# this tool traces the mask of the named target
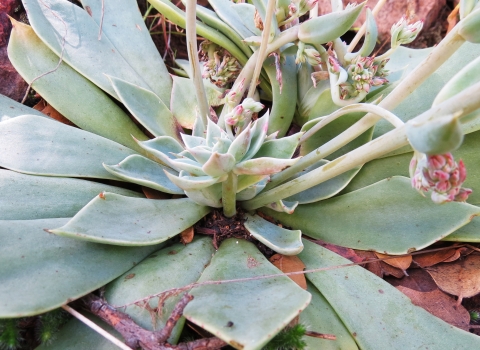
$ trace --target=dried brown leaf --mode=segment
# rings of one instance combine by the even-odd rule
[[[383,271],[379,261],[375,261],[375,262],[368,263],[362,266],[368,270],[369,271],[381,278],[383,278]],[[375,252],[369,251],[355,250],[355,254],[362,258],[364,260],[362,261],[367,261],[372,260],[377,258],[374,253]]]
[[[461,257],[462,253],[462,248],[458,248],[460,249],[456,249],[454,254],[450,257],[443,261],[444,262],[453,262],[457,260]]]
[[[334,252],[339,255],[353,262],[357,263],[361,262],[365,259],[357,254],[355,250],[325,242],[321,240],[314,240],[315,243],[320,245],[329,250]]]
[[[409,268],[410,265],[412,261],[412,257],[411,255],[405,256],[401,256],[393,258],[392,257],[391,259],[392,255],[383,254],[375,252],[375,255],[379,258],[381,259],[390,258],[383,261],[383,262],[389,265],[404,271]]]
[[[305,269],[305,266],[298,256],[288,256],[279,254],[275,254],[270,258],[270,262],[284,273],[302,271]],[[300,274],[298,275],[291,275],[287,277],[289,277],[302,288],[306,290],[307,288],[305,274]]]
[[[385,280],[391,284],[396,287],[401,286],[418,291],[423,292],[428,292],[438,290],[438,288],[436,284],[432,278],[425,270],[421,269],[409,269],[408,275],[400,279],[392,277],[386,277]]]
[[[77,126],[76,125],[66,118],[56,110],[44,100],[42,98],[33,108],[50,117],[58,121],[67,125],[73,126]]]
[[[457,249],[453,248],[452,249],[442,250],[434,252],[416,255],[413,260],[417,265],[423,268],[433,266],[446,260],[452,257],[456,254]]]
[[[145,195],[148,199],[159,199],[161,200],[166,199],[170,199],[171,197],[172,196],[168,194],[157,190],[146,187],[142,187],[142,190]]]
[[[457,4],[457,5],[448,16],[447,19],[448,26],[447,30],[447,34],[454,28],[458,21],[458,15],[460,4]]]
[[[393,276],[397,278],[401,278],[408,274],[406,274],[405,270],[403,270],[388,264],[387,265],[385,261],[380,261],[380,265],[383,273],[385,276]]]
[[[480,255],[470,255],[463,260],[459,260],[453,263],[441,263],[432,268],[428,269],[427,271],[432,277],[440,289],[452,295],[458,296],[458,303],[461,303],[462,298],[468,298],[480,293]]]
[[[454,326],[462,329],[468,331],[468,329],[470,318],[469,312],[461,305],[457,305],[456,300],[437,289],[429,292],[422,292],[410,289],[402,286],[396,288],[409,297],[414,305],[424,308],[427,311],[437,317]]]
[[[180,242],[185,245],[192,242],[192,241],[194,237],[194,228],[193,226],[191,227],[186,229],[180,233]]]

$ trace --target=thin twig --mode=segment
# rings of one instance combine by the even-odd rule
[[[337,339],[335,335],[331,334],[325,334],[312,331],[306,331],[305,334],[305,336],[315,337],[316,338],[330,340],[335,340]]]
[[[168,294],[171,296],[177,295],[183,292],[187,292],[194,288],[210,285],[219,285],[233,283],[245,282],[282,277],[287,276],[300,275],[325,271],[329,271],[343,268],[361,265],[403,257],[424,254],[449,249],[452,247],[441,247],[443,248],[438,248],[420,251],[407,254],[398,255],[368,260],[360,262],[325,267],[292,272],[257,276],[244,278],[213,281],[195,282],[179,288],[173,288],[154,294],[148,296],[120,306],[112,306],[116,308],[121,308],[133,305],[139,305],[153,298],[158,297],[164,294]],[[457,246],[462,248],[463,245]]]
[[[29,84],[26,91],[24,96],[21,102],[23,104],[26,100],[33,84],[34,82],[43,77],[47,75],[56,71],[62,63],[65,49],[66,38],[68,30],[67,31],[67,26],[66,22],[53,11],[52,12],[51,8],[47,5],[41,0],[40,1],[45,7],[49,9],[53,16],[60,20],[64,26],[65,28],[65,33],[62,37],[62,41],[61,48],[62,48],[59,60],[56,67],[51,70],[41,74],[33,79]]]
[[[68,312],[80,321],[116,345],[122,349],[127,350],[134,350],[128,346],[124,343],[119,340],[87,318],[66,304],[61,307]]]

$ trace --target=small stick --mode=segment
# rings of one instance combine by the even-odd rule
[[[67,305],[63,305],[62,308],[69,313],[89,327],[100,334],[107,339],[116,345],[120,348],[126,350],[134,350],[128,346],[124,343],[119,340],[87,318],[69,306]]]
[[[313,337],[321,339],[331,340],[335,340],[337,339],[335,335],[331,334],[325,334],[312,331],[306,331],[305,334],[307,336]]]

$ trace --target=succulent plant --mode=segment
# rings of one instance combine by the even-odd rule
[[[180,338],[185,318],[239,349],[260,349],[296,317],[313,331],[337,335],[337,341],[304,337],[309,348],[373,349],[408,348],[428,343],[431,349],[475,348],[480,342],[476,336],[450,326],[417,307],[393,287],[359,266],[332,269],[349,261],[311,241],[308,237],[347,247],[400,255],[427,247],[438,240],[479,241],[478,154],[480,128],[477,93],[480,82],[478,35],[472,28],[480,16],[478,6],[462,1],[462,20],[435,49],[415,50],[399,46],[413,40],[422,25],[400,21],[392,30],[392,49],[379,57],[372,54],[376,39],[376,24],[369,11],[363,47],[356,53],[339,38],[352,26],[365,4],[343,7],[342,1],[332,1],[334,13],[315,17],[315,1],[255,1],[251,4],[209,0],[213,11],[187,0],[185,13],[167,0],[150,0],[150,4],[172,22],[186,28],[189,62],[177,60],[179,75],[170,75],[153,43],[134,0],[82,0],[83,9],[65,0],[23,0],[31,25],[14,22],[8,52],[13,65],[35,91],[77,127],[68,126],[0,95],[0,238],[0,317],[8,319],[45,313],[102,287],[109,303],[122,309],[144,328],[162,327],[179,296],[170,297],[152,325],[151,313],[157,306],[160,292],[200,282],[188,292],[194,296],[168,341],[174,345]],[[215,250],[211,237],[198,235],[189,245],[178,243],[178,235],[220,210],[226,218],[239,220],[251,239],[282,255],[297,255],[308,269],[306,291],[284,275],[250,242],[241,238],[228,238]],[[63,328],[48,349],[107,349],[115,347],[74,319]],[[210,41],[202,47],[208,61],[204,77],[197,55],[196,34]],[[414,149],[413,186],[422,192],[435,187],[434,202],[416,193],[407,177]],[[159,190],[162,199],[145,198],[141,188]],[[311,18],[300,23],[299,15],[313,10]],[[243,281],[214,284],[201,282],[237,279]],[[456,164],[450,152],[464,160]],[[292,122],[302,129],[292,133]],[[463,181],[473,192],[462,188]]]

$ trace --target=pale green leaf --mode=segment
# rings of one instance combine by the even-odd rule
[[[147,138],[124,112],[101,90],[63,61],[57,68],[59,59],[37,36],[31,27],[19,22],[15,22],[8,48],[9,57],[12,63],[24,79],[30,83],[35,79],[43,74],[51,72],[34,81],[32,87],[58,111],[76,125],[85,130],[113,140],[133,149],[138,148],[131,135],[143,141]]]
[[[424,348],[441,350],[446,349],[458,350],[465,349],[474,349],[480,347],[480,337],[452,326],[432,315],[422,308],[412,304],[411,300],[391,285],[360,266],[349,267],[307,274],[307,278],[315,285],[335,311],[354,338],[360,349],[378,350],[391,349],[413,349]],[[300,257],[308,269],[320,268],[347,264],[352,262],[320,246],[304,240],[305,248]]]
[[[103,168],[102,163],[115,164],[135,152],[117,143],[91,133],[51,120],[37,116],[25,115],[8,120],[0,123],[0,166],[20,172],[33,174],[55,176],[118,179]]]
[[[211,210],[207,207],[198,205],[187,198],[167,200],[155,200],[127,197],[110,193],[104,193],[96,197],[79,212],[67,223],[61,227],[49,230],[50,233],[86,241],[125,246],[135,246],[154,245],[165,241],[193,225]]]
[[[90,8],[92,18],[99,26],[102,22],[101,34],[103,38],[104,34],[120,54],[146,83],[155,94],[167,105],[170,100],[172,85],[172,80],[168,71],[158,50],[152,40],[150,33],[145,24],[139,9],[137,1],[133,0],[104,0],[100,1],[94,0],[82,0],[82,4],[84,8]]]
[[[442,239],[444,241],[463,242],[467,242],[480,243],[480,217],[474,217],[471,222],[463,226],[451,234]]]
[[[170,180],[176,185],[186,191],[199,190],[213,185],[219,182],[225,181],[227,175],[221,177],[201,176],[182,176],[178,177],[173,175],[169,173],[165,173]]]
[[[179,174],[171,169],[139,155],[131,155],[116,165],[108,165],[104,164],[104,167],[107,171],[123,180],[158,190],[166,193],[177,194],[184,194],[184,191],[173,184],[167,177],[163,171],[168,171],[176,175]]]
[[[107,191],[127,196],[136,197],[144,197],[140,193],[121,188],[99,183],[77,179],[27,175],[5,170],[0,170],[0,211],[0,220],[28,220],[48,218],[57,218],[72,217],[85,205],[94,197],[103,191]]]
[[[152,92],[143,88],[114,77],[109,77],[118,96],[125,106],[142,125],[151,133],[155,136],[169,136],[174,138],[178,141],[181,141],[179,133],[181,129],[177,122],[168,108],[160,98]]]
[[[422,197],[418,192],[411,188],[410,179],[402,177],[393,177],[364,188],[360,190],[312,204],[299,205],[293,214],[289,215],[266,209],[262,209],[269,215],[277,219],[287,226],[302,230],[302,233],[311,237],[342,246],[365,250],[373,250],[390,254],[402,254],[421,249],[432,244],[470,222],[473,216],[480,214],[480,208],[465,203],[453,202],[442,205],[435,204],[428,198]]]
[[[44,232],[44,229],[62,225],[69,219],[56,219],[0,221],[0,273],[2,280],[0,287],[0,318],[15,318],[39,314],[59,307],[101,287],[129,269],[160,246],[155,246],[131,248],[97,244],[61,237]]]
[[[308,307],[301,313],[299,323],[307,326],[308,330],[324,334],[332,334],[336,337],[335,341],[306,336],[302,339],[307,343],[307,349],[336,350],[358,350],[355,340],[345,327],[333,308],[325,299],[315,286],[307,281],[307,289],[312,296],[312,300]]]
[[[222,200],[222,183],[217,183],[208,187],[197,190],[191,190],[185,191],[185,194],[193,201],[198,204],[216,208],[220,208],[223,207]]]
[[[244,223],[245,227],[250,234],[258,240],[276,252],[285,255],[298,255],[303,249],[303,245],[301,239],[301,230],[289,230],[273,224],[257,215],[252,216],[247,214],[247,221]]]
[[[258,151],[254,156],[256,158],[263,157],[267,157],[283,159],[290,159],[293,155],[295,151],[301,136],[302,136],[302,133],[296,133],[296,134],[278,139],[271,140],[264,142]]]
[[[237,349],[242,349],[246,350],[259,349],[281,330],[302,310],[307,306],[310,300],[310,295],[287,277],[283,276],[274,278],[227,284],[202,286],[194,289],[189,293],[195,297],[185,308],[184,315],[187,319],[219,337]],[[234,279],[280,273],[256,248],[253,244],[240,239],[232,238],[224,241],[201,277],[199,282],[216,280]]]
[[[99,41],[100,27],[90,15],[83,9],[65,0],[24,0],[23,4],[29,15],[29,21],[36,33],[42,40],[57,56],[61,55],[63,48],[63,59],[72,67],[112,96],[117,96],[106,75],[114,76],[147,89],[150,89],[148,85],[123,56],[125,50],[129,51],[129,48],[118,50],[103,30]],[[142,49],[137,52],[128,54],[131,56],[136,55],[145,61]],[[113,42],[121,41],[124,48],[125,44],[122,36]],[[138,29],[133,26],[127,30],[134,31]],[[107,31],[113,35],[112,31]],[[62,44],[65,39],[65,45]]]
[[[42,113],[34,109],[21,104],[1,94],[0,95],[0,122],[5,121],[12,118],[27,114],[36,115],[50,119],[49,117]]]
[[[198,280],[203,272],[205,266],[208,265],[214,252],[214,248],[210,238],[203,237],[186,245],[176,244],[155,252],[142,262],[106,286],[105,291],[105,297],[111,305],[124,305],[168,289],[183,287]],[[162,314],[155,317],[155,328],[152,322],[152,317],[145,307],[133,305],[120,309],[125,313],[129,315],[136,324],[147,330],[158,330],[163,328],[175,305],[181,297],[181,295],[167,299],[162,307]],[[181,317],[168,340],[171,345],[177,342],[186,320]],[[158,306],[158,298],[152,298],[148,303],[153,310]]]
[[[295,201],[301,204],[312,203],[332,197],[338,193],[349,184],[349,183],[359,171],[362,167],[356,167],[333,178],[294,195],[286,198],[287,201]],[[307,168],[290,179],[292,180],[301,176],[319,167],[328,163],[330,161],[322,160]]]

